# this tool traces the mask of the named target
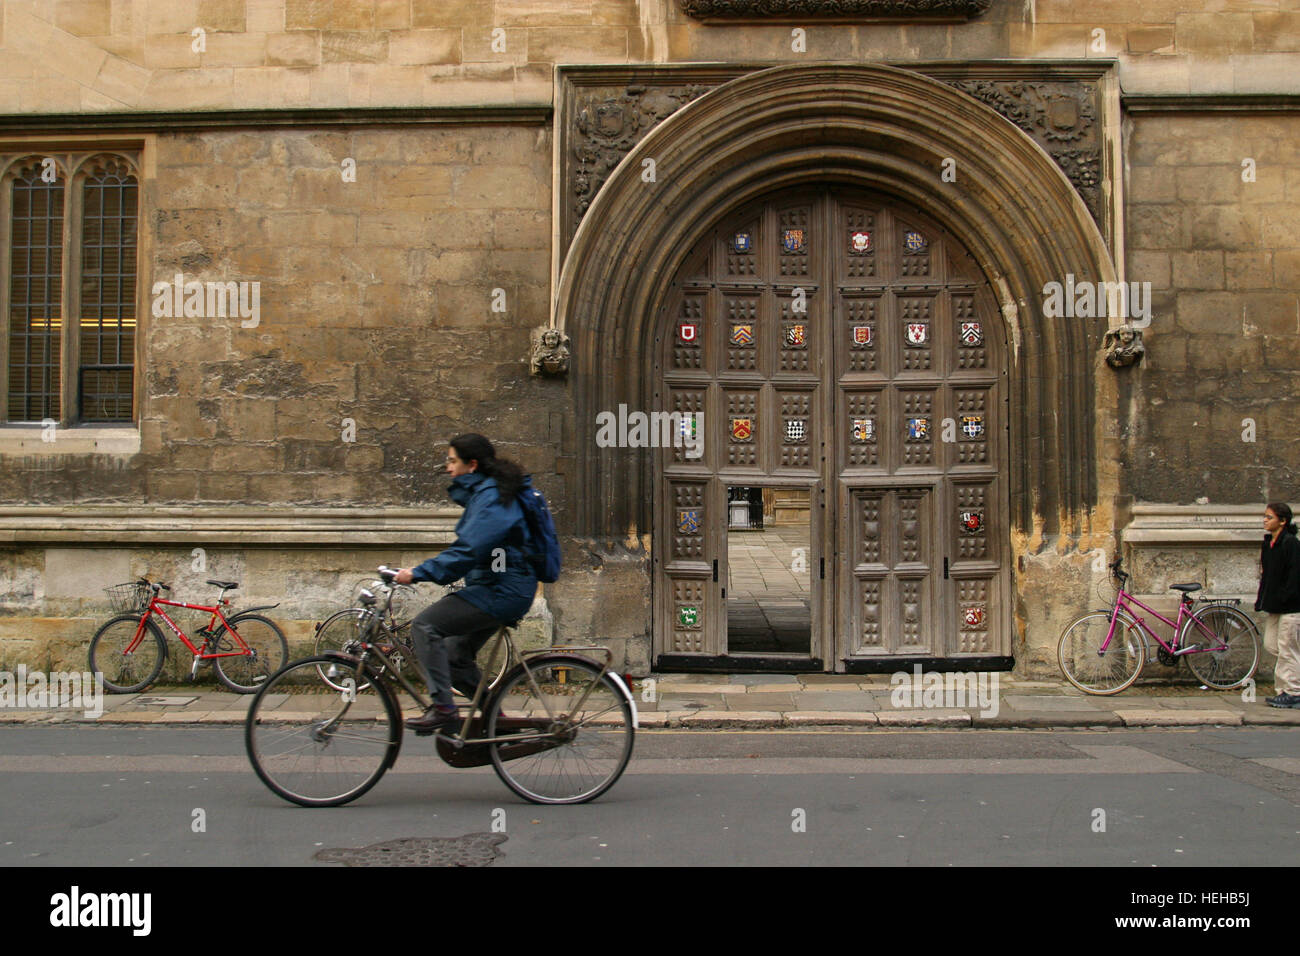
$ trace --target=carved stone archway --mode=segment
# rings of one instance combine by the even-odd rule
[[[593,437],[597,412],[619,408],[653,409],[651,372],[658,321],[674,273],[697,238],[734,208],[756,197],[800,184],[843,183],[894,196],[940,222],[970,250],[998,298],[1009,345],[1011,526],[1019,554],[1044,549],[1046,540],[1112,528],[1110,509],[1093,510],[1114,498],[1115,458],[1097,424],[1096,408],[1114,405],[1113,383],[1097,379],[1098,350],[1106,321],[1049,319],[1042,314],[1042,292],[1048,282],[1116,281],[1106,244],[1081,198],[1052,159],[1023,132],[985,105],[937,80],[888,66],[825,64],[775,67],[730,81],[679,110],[653,130],[627,155],[596,196],[568,251],[557,288],[556,324],[572,338],[575,435],[574,533],[585,538],[620,544],[650,531],[654,498],[653,451],[597,447]],[[955,171],[955,181],[944,181],[944,168]]]

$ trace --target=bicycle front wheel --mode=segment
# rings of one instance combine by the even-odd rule
[[[367,629],[375,613],[365,608],[349,608],[337,612],[325,620],[317,629],[314,650],[318,656],[332,651],[357,656],[367,633]],[[381,629],[372,639],[381,644],[398,642],[382,624]],[[322,680],[339,690],[344,689],[335,683],[329,672],[330,665],[321,665],[319,669]]]
[[[1204,684],[1215,689],[1232,689],[1246,682],[1254,674],[1259,662],[1260,648],[1259,636],[1253,621],[1235,606],[1211,604],[1195,610],[1179,637],[1180,648],[1196,648],[1186,652],[1184,656],[1193,674]]]
[[[375,688],[373,678],[362,667],[322,656],[304,659],[283,668],[260,688],[251,703],[246,722],[246,750],[256,774],[276,795],[299,805],[313,807],[342,805],[357,798],[374,786],[396,758],[401,742],[400,714],[395,701],[385,688]],[[331,684],[322,680],[318,667],[329,671]]]
[[[612,678],[594,663],[578,656],[548,655],[517,666],[506,675],[488,706],[487,737],[514,735],[521,739],[489,745],[494,770],[511,790],[528,801],[541,804],[577,804],[597,798],[617,781],[631,757],[635,730],[630,702]]]
[[[1113,695],[1126,689],[1137,679],[1145,661],[1145,639],[1134,623],[1121,613],[1108,646],[1106,642],[1110,629],[1110,612],[1097,611],[1085,615],[1073,622],[1061,636],[1058,646],[1058,663],[1063,674],[1070,683],[1084,692],[1099,695]]]
[[[286,639],[278,626],[265,617],[255,614],[241,614],[227,620],[229,631],[225,628],[220,631],[213,645],[221,654],[240,650],[239,645],[230,632],[235,632],[248,648],[250,653],[212,658],[218,680],[237,693],[253,693],[286,664],[288,651]]]
[[[167,655],[166,643],[157,625],[152,620],[144,621],[144,632],[136,644],[136,638],[141,626],[141,614],[125,614],[112,618],[102,626],[92,638],[89,648],[89,667],[92,673],[102,673],[104,689],[113,693],[134,693],[144,690],[158,678],[164,666]]]

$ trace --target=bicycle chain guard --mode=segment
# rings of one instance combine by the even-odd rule
[[[435,744],[438,754],[448,765],[459,768],[483,766],[491,763],[489,744],[472,742],[472,738],[483,736],[485,730],[482,717],[475,717],[471,722],[469,730],[471,741],[458,748],[453,741],[440,734],[436,737]],[[501,746],[500,755],[503,760],[511,760],[560,746],[563,740],[538,740],[534,739],[514,744],[506,743]],[[550,719],[521,717],[513,718],[502,717],[498,719],[499,731],[508,732],[514,730],[544,732],[551,727]]]

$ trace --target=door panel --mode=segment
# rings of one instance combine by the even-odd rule
[[[943,229],[912,209],[887,199],[830,188],[756,201],[721,223],[689,253],[676,277],[656,356],[660,409],[703,413],[704,456],[691,460],[680,447],[660,451],[660,489],[656,542],[656,650],[662,653],[728,657],[741,649],[727,646],[729,556],[757,546],[729,527],[728,487],[763,487],[768,494],[809,495],[809,655],[836,671],[887,658],[1009,655],[1006,502],[1005,343],[995,301],[974,261]],[[780,607],[788,599],[760,593],[761,574],[747,573],[744,600]],[[769,633],[780,630],[764,611]]]

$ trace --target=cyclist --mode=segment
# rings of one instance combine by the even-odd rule
[[[1300,542],[1290,506],[1284,503],[1275,502],[1267,505],[1264,515],[1265,534],[1261,551],[1261,580],[1254,610],[1267,613],[1264,637],[1265,650],[1277,657],[1273,681],[1278,694],[1265,700],[1271,707],[1300,709]]]
[[[420,581],[448,584],[465,577],[466,587],[439,600],[415,617],[411,625],[416,652],[434,703],[423,716],[406,719],[406,725],[422,735],[453,727],[458,721],[451,688],[472,697],[481,678],[474,656],[503,623],[514,624],[529,610],[537,589],[537,576],[530,557],[532,545],[524,513],[515,496],[529,481],[517,464],[496,457],[493,445],[483,436],[471,433],[451,439],[445,469],[452,478],[450,497],[466,509],[456,527],[457,539],[452,546],[413,569],[401,569],[395,581],[402,584]]]

